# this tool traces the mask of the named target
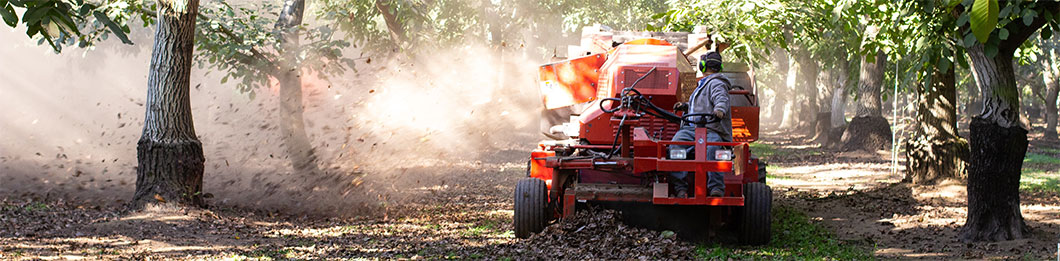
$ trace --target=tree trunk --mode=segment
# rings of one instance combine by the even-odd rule
[[[202,184],[205,160],[201,144],[195,133],[190,102],[190,80],[198,0],[171,0],[158,2],[158,19],[148,81],[145,122],[141,137],[137,144],[137,174],[136,189],[131,203],[134,208],[141,208],[147,204],[156,202],[198,207],[205,206],[202,195]]]
[[[399,49],[407,40],[406,32],[398,20],[395,8],[392,8],[388,0],[375,0],[375,7],[383,17],[391,38]]]
[[[1043,138],[1047,140],[1058,140],[1057,128],[1058,110],[1057,100],[1060,89],[1060,79],[1058,79],[1060,72],[1057,67],[1059,64],[1057,62],[1059,58],[1057,52],[1057,47],[1054,40],[1042,43],[1042,48],[1045,49],[1043,57],[1045,68],[1042,72],[1043,81],[1045,88],[1044,116],[1046,123],[1046,128]]]
[[[834,81],[837,87],[832,91],[831,118],[831,127],[835,128],[843,126],[847,124],[845,117],[847,100],[848,75],[849,69],[847,64],[844,60],[837,69],[837,71],[833,73]]]
[[[820,110],[818,95],[818,86],[819,66],[810,54],[806,51],[801,51],[797,53],[798,55],[798,76],[799,92],[803,94],[804,100],[802,108],[803,113],[799,113],[804,117],[804,122],[806,127],[813,127],[819,122],[816,118]],[[813,135],[816,131],[811,130]]]
[[[1033,124],[1041,119],[1044,123],[1043,117],[1045,109],[1045,99],[1044,95],[1046,87],[1044,83],[1036,80],[1041,78],[1042,72],[1038,71],[1029,75],[1027,87],[1030,88],[1031,93],[1027,102],[1025,102],[1025,112],[1023,116],[1027,118],[1027,126],[1033,129]]]
[[[973,75],[982,94],[983,109],[981,114],[973,118],[970,127],[971,158],[968,177],[968,212],[967,221],[961,231],[960,238],[964,241],[1003,241],[1023,238],[1028,232],[1020,211],[1019,184],[1023,160],[1028,145],[1027,131],[1019,125],[1019,95],[1016,85],[1012,59],[1015,48],[1001,47],[998,53],[992,58],[986,55],[982,44],[977,43],[967,50],[973,69]]]
[[[859,83],[858,88],[858,98],[855,118],[851,121],[842,137],[842,150],[846,151],[859,150],[868,150],[872,151],[885,149],[891,146],[892,138],[892,131],[888,122],[882,115],[882,101],[881,96],[886,60],[885,55],[881,49],[876,55],[875,59],[871,63],[868,56],[862,57]]]
[[[822,92],[820,89],[820,83],[818,80],[821,74],[819,65],[812,55],[806,51],[800,51],[797,58],[799,61],[798,67],[800,92],[804,95],[804,103],[801,109],[804,113],[801,113],[806,124],[805,126],[812,136],[812,140],[816,143],[823,145],[827,142],[828,131],[830,124],[830,112],[823,112],[820,104],[823,99],[820,95],[827,95],[828,91]]]
[[[980,100],[980,94],[979,87],[974,84],[968,84],[968,102],[965,107],[965,115],[979,115],[982,111],[982,103]]]
[[[776,66],[777,77],[772,81],[768,81],[773,91],[772,100],[767,103],[769,107],[769,113],[768,122],[775,123],[774,127],[779,127],[783,123],[784,105],[786,99],[786,95],[783,84],[781,82],[785,77],[781,75],[787,71],[781,68],[786,66],[786,61],[783,65],[781,61],[787,58],[781,53],[784,53],[783,49],[776,48],[773,51],[770,62]]]
[[[848,81],[849,61],[842,61],[837,69],[833,74],[833,82],[837,85],[832,92],[830,119],[829,137],[827,147],[833,147],[839,145],[843,134],[847,126],[847,122],[845,116],[847,106],[849,79]]]
[[[794,59],[789,54],[785,53],[785,54],[779,56],[782,57],[777,62],[783,66],[777,69],[783,72],[782,78],[784,81],[783,89],[784,96],[782,106],[781,122],[779,126],[782,129],[791,129],[796,128],[799,123],[796,108],[797,110],[798,98],[798,90],[795,81],[797,73],[797,66]]]
[[[1045,109],[1046,129],[1043,137],[1048,140],[1057,140],[1058,138],[1057,128],[1058,114],[1058,107],[1057,103],[1058,97],[1058,92],[1060,92],[1060,81],[1057,80],[1057,74],[1043,72],[1047,80],[1046,81],[1047,86],[1045,96],[1046,97],[1045,104]]]
[[[962,178],[966,176],[966,161],[969,153],[967,142],[959,138],[957,132],[957,89],[955,83],[955,75],[952,67],[944,73],[936,66],[930,85],[918,85],[917,96],[916,133],[906,145],[907,155],[907,167],[906,180],[918,184],[933,184],[940,180],[950,178]]]
[[[280,129],[283,136],[285,148],[295,171],[302,173],[320,173],[315,153],[305,129],[304,116],[304,109],[301,76],[302,68],[298,56],[301,50],[299,35],[300,29],[304,14],[304,0],[286,0],[275,27],[282,44],[282,56],[284,57],[278,66],[278,70],[274,75],[279,83],[281,108],[280,113]]]
[[[840,83],[833,91],[831,110],[831,118],[830,122],[832,128],[835,128],[843,126],[847,124],[845,116],[846,111],[847,95],[847,88],[846,83]]]

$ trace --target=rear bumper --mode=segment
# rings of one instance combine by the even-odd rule
[[[698,194],[691,198],[681,198],[669,197],[666,183],[655,183],[654,187],[647,187],[639,185],[609,184],[586,184],[582,183],[566,189],[563,195],[563,215],[566,216],[573,213],[575,202],[632,202],[651,203],[657,205],[688,205],[711,206],[744,206],[744,197],[740,196],[722,197],[710,197]]]

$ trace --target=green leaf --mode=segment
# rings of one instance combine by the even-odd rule
[[[1025,9],[1022,15],[1023,21],[1026,26],[1030,26],[1032,24],[1038,13],[1033,9]]]
[[[1007,40],[1009,35],[1009,31],[1005,28],[1001,28],[999,31],[998,36],[1000,40]]]
[[[1001,18],[1008,17],[1010,13],[1015,5],[1007,5],[1002,9],[1000,10],[999,14],[999,18]]]
[[[16,26],[18,22],[18,18],[13,8],[4,1],[4,3],[0,5],[0,15],[3,19],[6,24],[12,27]]]
[[[91,12],[93,8],[96,8],[94,6],[89,4],[84,4],[86,5],[82,5],[78,12],[78,15],[82,17],[86,16]]]
[[[961,27],[965,25],[965,24],[969,22],[970,16],[968,12],[963,12],[958,19],[956,23],[957,28],[958,27]]]
[[[975,36],[972,34],[967,34],[963,42],[965,47],[970,47],[974,45],[976,40]]]
[[[984,52],[987,57],[990,58],[994,58],[997,54],[999,50],[998,51],[998,46],[994,44],[985,44],[984,48]]]
[[[41,29],[41,26],[39,25],[31,25],[27,26],[27,32],[26,30],[27,35],[31,38],[35,36]]]
[[[998,20],[998,0],[974,0],[974,3],[971,8],[970,19],[971,30],[980,43],[986,43],[991,33],[996,27]]]
[[[949,57],[944,56],[939,58],[938,67],[941,72],[949,72],[950,69],[952,65],[952,62]]]
[[[1040,33],[1041,39],[1046,40],[1050,39],[1053,33],[1052,29],[1049,27],[1044,27],[1041,31]]]
[[[117,24],[108,17],[103,13],[98,11],[94,11],[93,14],[96,19],[101,22],[125,44],[134,44],[128,38],[128,37],[123,30],[122,27]]]
[[[961,68],[969,68],[969,65],[967,59],[965,55],[954,55],[953,57],[955,58],[957,64],[961,66]]]
[[[41,19],[48,11],[52,9],[51,6],[42,6],[40,7],[36,7],[26,11],[23,17],[23,22],[27,24],[39,24]]]
[[[81,35],[77,28],[78,28],[72,19],[67,14],[61,13],[57,10],[53,10],[52,21],[57,20],[63,25],[67,27],[66,29],[73,32],[75,35],[79,36]]]

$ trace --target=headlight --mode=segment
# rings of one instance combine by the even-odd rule
[[[715,160],[720,161],[727,161],[732,160],[732,151],[730,150],[720,150],[720,149],[715,151]]]
[[[669,150],[669,153],[670,159],[681,160],[683,160],[687,158],[687,149],[674,148]]]

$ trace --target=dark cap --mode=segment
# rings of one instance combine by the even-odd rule
[[[706,62],[706,66],[710,68],[719,69],[722,63],[722,56],[717,52],[713,51],[709,51],[701,56],[701,60]]]

